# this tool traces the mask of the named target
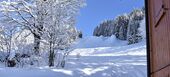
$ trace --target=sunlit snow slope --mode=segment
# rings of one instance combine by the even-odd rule
[[[70,68],[75,68],[72,70],[79,72],[79,76],[88,77],[147,77],[146,74],[147,74],[146,69],[147,71],[146,64],[146,45],[145,40],[137,44],[131,45],[127,45],[127,43],[122,41],[118,40],[112,36],[111,38],[107,38],[99,37],[101,38],[95,37],[89,37],[88,39],[84,39],[80,40],[80,43],[77,45],[81,46],[81,47],[74,50],[70,55],[70,59],[68,60],[67,67]],[[81,57],[78,59],[76,59],[76,57]],[[95,44],[97,44],[96,46],[95,48]],[[103,47],[106,46],[107,44],[107,47]],[[81,43],[83,41],[85,42]],[[91,43],[93,44],[90,44]],[[94,48],[91,48],[92,47]]]
[[[99,37],[87,37],[79,40],[75,45],[76,49],[71,52],[67,59],[67,61],[66,65],[64,69],[60,68],[50,68],[46,67],[30,68],[23,68],[25,69],[19,68],[0,68],[0,77],[147,77],[146,74],[146,69],[147,71],[146,64],[146,48],[145,41],[133,45],[129,45],[124,41],[117,40],[113,35],[111,38]]]

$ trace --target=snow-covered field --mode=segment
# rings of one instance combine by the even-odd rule
[[[2,67],[0,64],[0,77],[146,77],[147,74],[146,69],[147,71],[146,62],[146,48],[145,41],[133,45],[129,45],[124,41],[120,41],[115,39],[115,37],[108,38],[98,37],[87,37],[78,41],[76,45],[75,44],[76,49],[72,51],[68,57],[66,65],[64,69],[60,68],[50,68],[46,66],[47,67],[27,68],[12,68]]]

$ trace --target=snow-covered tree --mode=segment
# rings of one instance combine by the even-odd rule
[[[125,15],[118,16],[115,20],[115,27],[116,25],[115,30],[115,35],[118,39],[122,40],[126,40],[127,36],[127,29],[129,21],[129,18],[127,14],[123,14]]]
[[[100,24],[100,25],[95,28],[93,34],[95,36],[103,36],[107,37],[113,35],[114,35],[115,31],[114,32],[115,25],[113,20],[106,20],[101,23]]]
[[[72,41],[76,39],[78,35],[78,33],[75,27],[74,28],[76,21],[76,16],[78,13],[79,9],[83,6],[84,6],[85,1],[83,0],[7,0],[9,1],[4,1],[0,2],[0,16],[1,21],[0,23],[6,24],[10,23],[18,26],[20,26],[16,29],[22,32],[25,29],[30,31],[33,36],[34,40],[34,48],[33,46],[34,54],[36,55],[40,55],[40,44],[42,40],[44,40],[49,43],[50,55],[49,55],[52,61],[49,61],[49,66],[53,66],[55,64],[51,63],[54,62],[54,49],[58,49],[64,47],[66,47],[66,45],[69,45]],[[8,25],[11,27],[14,25]]]
[[[79,38],[83,38],[83,34],[82,31],[78,31],[78,36]]]
[[[146,25],[145,18],[141,21],[140,25],[139,29],[138,29],[140,34],[142,37],[142,39],[146,39]]]
[[[127,36],[128,44],[132,44],[140,42],[142,40],[142,36],[139,30],[140,24],[144,17],[144,16],[143,12],[139,9],[135,9],[130,15],[130,20],[128,25],[128,29]]]
[[[124,14],[116,17],[115,20],[107,20],[104,22],[103,22],[98,26],[94,29],[93,35],[96,36],[100,36],[102,35],[106,37],[113,35],[117,36],[115,37],[121,40],[127,40],[128,42],[128,44],[132,44],[137,43],[142,39],[146,37],[145,36],[144,34],[147,32],[143,32],[146,30],[144,30],[145,24],[144,24],[145,22],[141,24],[140,24],[142,20],[144,21],[145,12],[145,8],[144,7],[141,9],[137,9],[133,10],[130,14]]]
[[[46,3],[46,7],[45,5],[44,10],[46,10],[46,15],[44,19],[44,39],[47,40],[47,41],[49,45],[49,66],[54,66],[55,50],[62,49],[63,49],[67,48],[70,43],[77,38],[78,34],[78,33],[75,27],[76,16],[78,13],[80,8],[83,7],[84,3],[84,0],[47,0]]]
[[[0,13],[4,16],[0,18],[2,19],[8,23],[9,22],[13,23],[14,25],[14,23],[21,26],[22,27],[31,31],[31,32],[34,36],[34,50],[36,55],[40,54],[39,53],[39,46],[42,33],[43,29],[43,17],[45,14],[45,13],[42,6],[39,5],[43,5],[42,1],[40,4],[39,2],[35,0],[36,1],[26,0],[14,0],[12,1],[5,1],[1,2],[0,8],[1,7]]]
[[[50,14],[49,13],[56,15],[60,12],[64,14],[61,16],[59,17],[63,18],[62,16],[66,16],[64,17],[66,19],[61,23],[73,23],[71,22],[67,22],[68,20],[72,21],[72,17],[74,19],[75,12],[78,11],[80,6],[82,6],[82,3],[85,1],[83,0],[13,0],[9,1],[4,1],[0,3],[0,12],[3,16],[0,18],[8,22],[15,23],[26,29],[31,31],[31,32],[34,36],[34,53],[37,55],[39,55],[40,50],[40,41],[42,38],[43,33],[45,24],[46,21],[50,21],[51,23],[51,20],[45,20],[50,16],[46,16]],[[72,16],[69,16],[69,14],[72,14]],[[50,9],[53,8],[53,10]],[[64,10],[59,10],[62,9]],[[52,11],[54,12],[49,12]],[[54,11],[55,9],[55,13]],[[58,19],[57,17],[56,19]],[[50,5],[51,4],[53,5]]]
[[[18,32],[17,28],[19,27],[15,25],[17,24],[13,24],[7,23],[9,24],[3,24],[1,23],[0,27],[1,31],[0,32],[0,50],[1,50],[6,53],[5,56],[4,61],[7,65],[8,64],[7,61],[11,60],[10,55],[12,54],[11,50],[12,52],[14,50],[13,46],[14,48],[14,41],[12,39],[14,35],[14,34]],[[8,26],[11,25],[13,26]]]

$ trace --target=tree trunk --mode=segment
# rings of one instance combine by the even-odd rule
[[[34,36],[34,51],[35,55],[39,55],[40,49],[40,43],[41,37],[39,35],[33,34]]]
[[[49,61],[49,67],[55,66],[54,65],[54,56],[55,58],[54,51],[53,44],[54,43],[50,42],[50,48]]]

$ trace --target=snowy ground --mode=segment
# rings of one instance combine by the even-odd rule
[[[88,37],[88,40],[87,38],[80,40],[76,47],[78,47],[73,51],[72,51],[68,57],[67,61],[66,66],[64,69],[58,68],[39,67],[35,68],[8,68],[0,67],[0,77],[147,77],[146,74],[147,73],[146,70],[147,70],[146,65],[146,46],[144,41],[140,43],[132,45],[126,45],[126,42],[119,41],[112,37],[112,39],[101,38]]]

